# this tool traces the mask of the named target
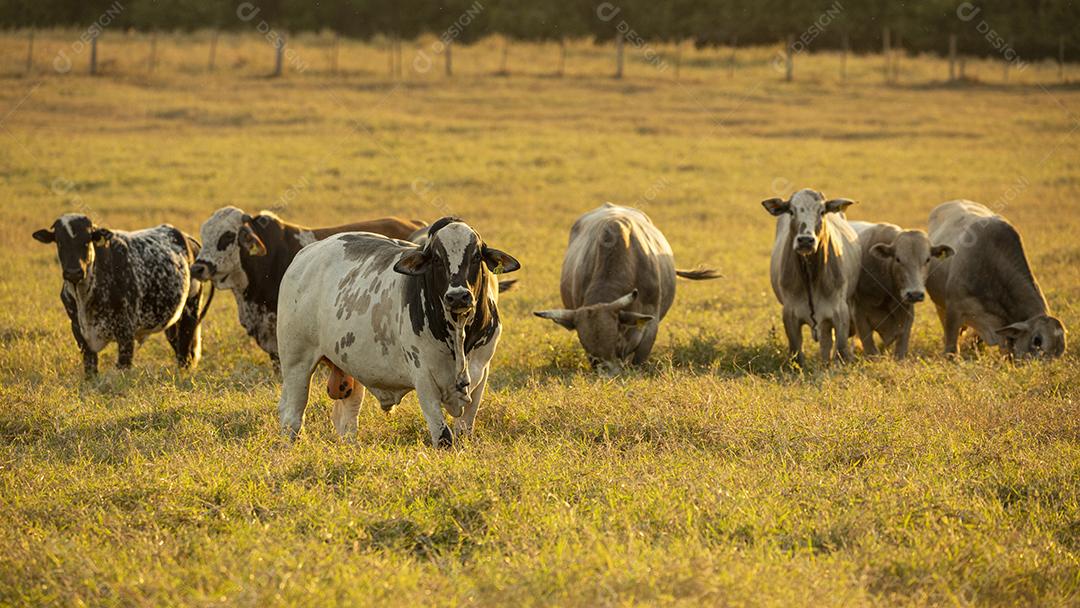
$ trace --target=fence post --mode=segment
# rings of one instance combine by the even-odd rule
[[[788,35],[786,40],[785,53],[785,82],[793,82],[793,54],[794,36]]]
[[[731,43],[731,51],[729,61],[729,78],[733,79],[735,75],[736,63],[736,54],[738,38],[737,36],[732,36]]]
[[[333,37],[331,51],[331,74],[335,76],[338,72],[339,42],[339,33],[335,31]]]
[[[896,43],[893,52],[893,59],[892,63],[893,69],[893,76],[892,78],[894,82],[898,82],[900,74],[901,62],[904,54],[902,33],[898,31],[896,38]]]
[[[1059,50],[1058,65],[1059,79],[1061,82],[1065,82],[1065,74],[1064,70],[1065,66],[1065,35],[1059,35]]]
[[[683,42],[680,38],[676,43],[675,64],[674,77],[677,82],[680,80],[680,76],[682,59],[682,42]]]
[[[452,76],[452,40],[448,40],[445,44],[445,74],[448,78]]]
[[[498,74],[504,76],[509,76],[508,65],[509,43],[509,38],[504,35],[503,40],[503,44]]]
[[[148,72],[153,72],[155,67],[156,59],[156,31],[151,32],[150,45],[150,51],[148,59]]]
[[[623,33],[617,30],[615,38],[616,62],[616,68],[614,76],[615,79],[621,79],[623,76],[623,64],[624,46]]]
[[[283,56],[285,44],[285,38],[284,34],[278,34],[275,43],[275,65],[272,77],[279,77],[282,75],[283,67]]]
[[[208,65],[208,71],[213,72],[215,68],[215,58],[219,32],[215,30],[212,34],[210,42]]]
[[[28,75],[32,72],[33,66],[33,58],[34,36],[34,30],[30,29],[28,37],[28,47],[26,63],[26,72]]]
[[[400,34],[396,34],[395,37],[394,49],[395,47],[395,58],[396,62],[395,67],[396,74],[399,78],[404,79],[403,60],[402,42]]]
[[[949,65],[949,81],[952,82],[956,80],[956,69],[957,47],[957,38],[956,34],[949,34],[949,41],[948,59]]]
[[[891,33],[889,28],[885,27],[883,30],[883,48],[884,70],[884,79],[887,84],[891,79]]]
[[[97,74],[97,44],[100,33],[95,29],[91,37],[91,48],[89,68],[89,74],[92,76]]]
[[[565,67],[567,51],[567,46],[565,37],[560,37],[559,41],[560,49],[560,55],[557,73],[557,77],[563,77],[565,72]]]
[[[847,69],[846,71],[847,62],[847,58],[849,50],[849,37],[847,32],[843,32],[841,35],[841,80],[846,82]]]

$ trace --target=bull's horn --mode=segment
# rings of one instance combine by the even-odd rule
[[[634,289],[633,291],[611,302],[611,306],[619,309],[627,307],[635,301],[638,295],[638,290]]]

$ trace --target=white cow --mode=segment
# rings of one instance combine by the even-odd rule
[[[431,226],[425,246],[363,232],[338,234],[301,249],[283,277],[278,304],[278,344],[283,380],[279,411],[282,427],[294,438],[302,427],[312,371],[325,358],[372,393],[387,412],[409,392],[415,390],[434,445],[450,446],[455,435],[471,432],[501,330],[497,304],[497,273],[518,270],[519,264],[512,256],[487,246],[472,228],[456,218],[443,218]],[[334,405],[333,420],[340,435],[355,433],[364,390],[359,388]],[[446,424],[441,408],[456,418],[453,434]]]
[[[859,275],[861,256],[857,235],[842,212],[855,202],[849,199],[827,199],[818,191],[805,189],[797,192],[787,201],[777,198],[761,201],[766,210],[778,218],[770,269],[772,287],[783,308],[783,321],[789,345],[789,354],[801,367],[804,362],[802,351],[802,325],[810,325],[814,339],[819,341],[821,358],[826,363],[832,362],[835,331],[836,352],[843,361],[850,361],[852,357],[848,339],[853,317],[853,299]]]

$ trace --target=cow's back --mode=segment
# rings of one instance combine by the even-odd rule
[[[408,220],[396,217],[387,217],[336,226],[312,229],[311,231],[317,240],[322,240],[337,234],[349,232],[369,232],[397,239],[407,240],[414,233],[418,230],[425,227],[426,223],[416,220]]]
[[[672,249],[666,239],[645,214],[637,209],[606,204],[585,214],[573,225],[562,269],[561,292],[564,305],[571,308],[612,301],[638,288],[639,295],[631,310],[663,317],[674,300],[675,272]]]
[[[171,225],[164,224],[156,227],[132,232],[116,232],[112,238],[122,240],[126,246],[126,261],[128,280],[132,281],[137,295],[136,328],[148,332],[158,331],[172,324],[179,318],[191,287],[190,264],[193,257],[185,234]]]

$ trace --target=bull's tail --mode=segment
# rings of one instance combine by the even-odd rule
[[[724,276],[717,271],[718,270],[700,267],[693,270],[686,270],[676,269],[675,271],[678,277],[696,281],[699,280],[707,280],[721,278]]]
[[[209,287],[209,293],[205,303],[198,317],[198,323],[201,323],[205,317],[214,298],[216,290],[212,281],[209,281],[203,284]]]

